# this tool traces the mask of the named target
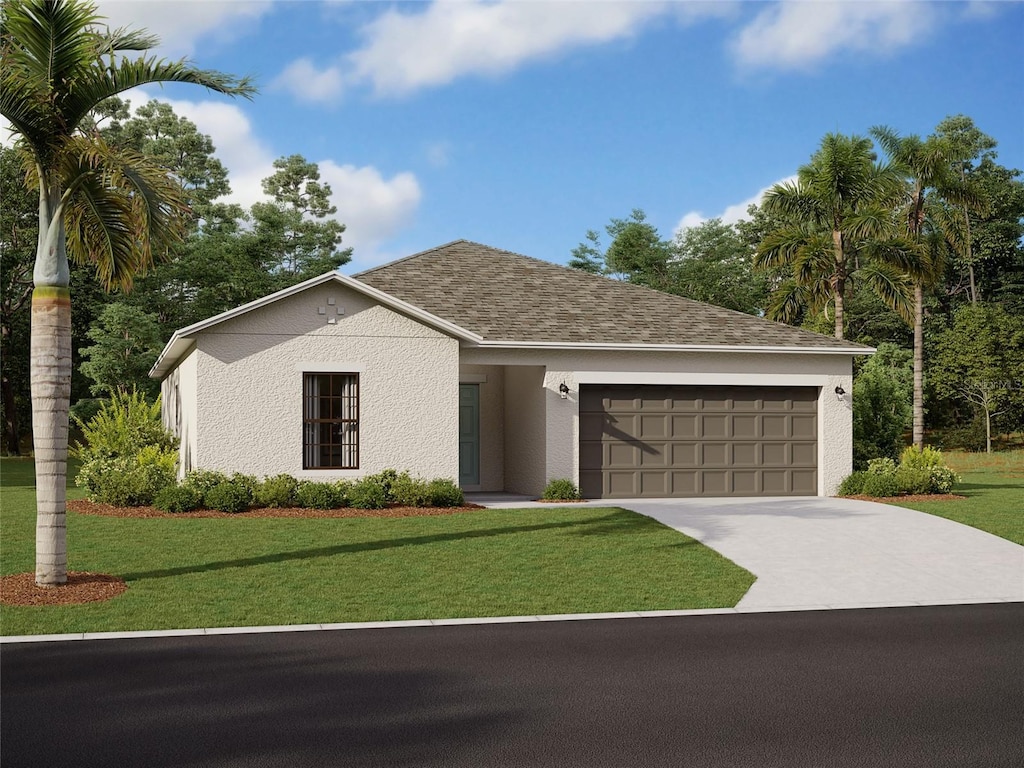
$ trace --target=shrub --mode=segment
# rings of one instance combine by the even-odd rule
[[[920,449],[915,446],[909,446],[900,454],[900,466],[916,469],[929,469],[933,467],[944,466],[942,455],[940,450],[926,446]]]
[[[163,511],[175,513],[192,511],[200,507],[203,498],[195,489],[182,485],[171,485],[162,489],[154,498],[154,506]]]
[[[580,493],[573,481],[567,478],[557,478],[549,481],[544,490],[542,497],[545,500],[554,500],[558,501],[571,500],[578,500],[581,498]]]
[[[863,494],[874,497],[889,497],[897,495],[898,489],[895,473],[880,473],[868,471],[865,475],[862,490]]]
[[[945,466],[932,468],[930,474],[932,493],[943,494],[950,493],[956,483],[960,482],[960,477],[951,469]]]
[[[243,474],[235,471],[229,478],[229,482],[245,490],[251,503],[255,498],[255,493],[260,484],[255,476]]]
[[[328,482],[304,481],[297,484],[295,495],[299,507],[315,509],[333,509],[343,505],[343,496],[337,484]]]
[[[894,460],[887,457],[868,460],[867,472],[874,475],[893,475],[896,470],[896,464]]]
[[[90,500],[118,506],[141,506],[151,504],[160,491],[176,483],[177,450],[162,450],[155,446],[148,446],[134,456],[104,457],[95,456],[83,464],[76,479],[76,484],[86,489]]]
[[[204,504],[207,508],[230,513],[237,513],[245,510],[251,505],[251,496],[247,488],[242,484],[230,480],[211,487],[203,496]]]
[[[429,481],[427,488],[430,500],[430,505],[434,507],[455,507],[464,505],[464,495],[462,490],[456,483],[449,479],[439,478]]]
[[[430,505],[430,495],[428,482],[420,478],[414,478],[407,472],[401,472],[394,480],[391,485],[391,497],[394,502],[402,506],[425,507]]]
[[[277,508],[294,506],[298,481],[294,478],[286,474],[280,474],[275,476],[266,478],[256,486],[253,496],[255,503],[259,506]]]
[[[865,471],[854,471],[843,480],[837,491],[837,496],[853,496],[862,494],[865,480],[868,473]]]
[[[944,462],[941,451],[927,446],[920,450],[913,446],[904,450],[901,456],[901,468],[917,470],[927,473],[929,478],[928,490],[921,493],[949,493],[959,479],[955,472],[947,467]]]
[[[895,472],[895,478],[898,494],[919,495],[932,493],[931,472],[927,469],[917,468],[910,466],[902,466]]]
[[[366,480],[371,480],[377,484],[383,489],[387,502],[393,501],[393,485],[400,475],[395,469],[386,469],[374,475],[367,476]]]
[[[388,492],[386,488],[387,481],[383,479],[378,475],[371,475],[362,478],[352,483],[349,493],[349,501],[352,507],[360,509],[379,509],[385,507],[388,502]]]
[[[876,353],[863,363],[854,379],[852,399],[854,469],[863,470],[871,457],[896,458],[903,444],[903,431],[912,425],[912,371],[911,352],[889,342],[879,343]]]
[[[222,472],[210,470],[197,469],[188,472],[183,480],[182,485],[190,488],[197,492],[202,500],[201,505],[205,503],[205,496],[211,489],[223,483],[229,482],[229,477]]]
[[[97,458],[134,457],[143,447],[152,446],[165,450],[177,449],[178,440],[163,427],[160,414],[160,399],[150,404],[142,393],[133,391],[124,393],[115,393],[110,400],[102,403],[97,413],[86,422],[74,416],[74,423],[81,430],[85,443],[76,445],[71,454],[85,462]]]

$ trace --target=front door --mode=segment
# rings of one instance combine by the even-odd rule
[[[459,384],[459,458],[460,462],[459,485],[465,487],[480,485],[479,458],[479,384]]]

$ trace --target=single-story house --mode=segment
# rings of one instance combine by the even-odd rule
[[[831,494],[852,467],[852,358],[873,351],[867,347],[460,239],[349,277],[333,271],[174,332],[149,375],[162,380],[164,422],[181,440],[181,471],[197,468],[322,479],[353,478],[391,468],[426,477],[455,477],[464,489],[539,494],[551,478],[572,478],[587,498]]]

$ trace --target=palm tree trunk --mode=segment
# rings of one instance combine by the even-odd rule
[[[53,586],[65,583],[67,579],[66,532],[66,479],[68,444],[68,415],[71,380],[71,315],[69,290],[65,287],[41,286],[33,291],[31,313],[31,386],[37,498],[36,547],[36,583],[42,586]]]
[[[913,444],[922,449],[925,445],[925,292],[920,283],[914,283],[913,290]]]

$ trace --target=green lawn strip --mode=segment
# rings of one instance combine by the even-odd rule
[[[24,608],[0,605],[0,631],[6,635],[458,617],[703,608],[735,605],[755,580],[752,575],[703,545],[646,517],[618,508],[558,508],[490,510],[432,517],[328,519],[127,519],[68,514],[69,568],[120,575],[130,584],[127,593],[111,601],[86,605]],[[34,539],[33,489],[4,487],[1,518],[0,566],[5,574],[32,570]]]
[[[995,471],[963,473],[963,483],[956,486],[953,492],[968,497],[962,500],[934,501],[901,501],[895,498],[892,503],[945,518],[986,531],[1024,546],[1024,476],[1015,477],[999,474]]]

